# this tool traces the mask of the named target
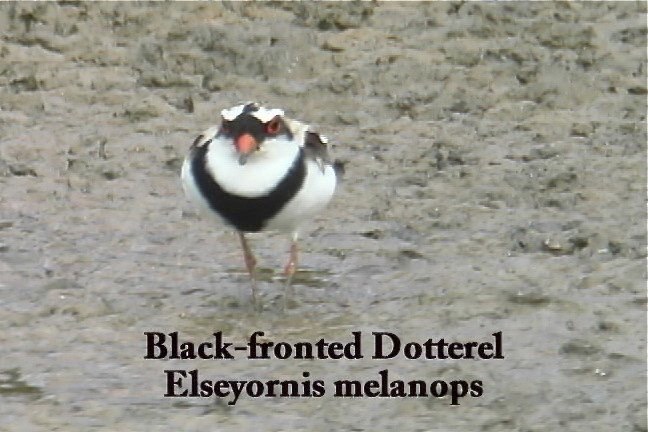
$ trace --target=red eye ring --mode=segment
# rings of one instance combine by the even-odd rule
[[[273,135],[278,133],[280,131],[281,125],[281,124],[278,118],[275,118],[266,123],[266,133]]]

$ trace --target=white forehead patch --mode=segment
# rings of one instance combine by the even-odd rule
[[[221,110],[221,114],[222,118],[227,121],[232,121],[245,112],[247,112],[258,119],[262,122],[265,123],[271,120],[276,116],[284,117],[284,111],[280,109],[267,109],[254,102],[249,102],[237,105],[233,107]]]
[[[250,103],[244,103],[230,108],[224,109],[221,111],[221,115],[224,120],[231,121],[235,119],[241,114],[242,114],[246,106],[250,105]]]
[[[273,119],[274,117],[279,116],[284,117],[284,111],[280,109],[267,109],[263,107],[259,107],[259,110],[251,112],[250,114],[255,117],[259,119],[263,124]]]
[[[318,134],[320,141],[325,145],[329,143],[329,139],[325,136],[320,134]]]

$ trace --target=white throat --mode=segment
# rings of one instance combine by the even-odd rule
[[[268,194],[285,176],[293,164],[299,153],[299,147],[294,141],[290,141],[284,138],[274,139],[267,139],[262,143],[261,148],[250,155],[244,165],[239,164],[239,155],[230,139],[215,137],[211,142],[206,156],[207,160],[207,169],[219,185],[226,191],[232,194],[253,198]]]

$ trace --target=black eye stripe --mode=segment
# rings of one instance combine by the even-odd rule
[[[244,133],[248,133],[252,135],[261,143],[265,138],[281,136],[285,135],[288,139],[292,139],[293,135],[287,124],[281,116],[277,116],[265,123],[262,122],[257,118],[252,115],[242,114],[233,120],[227,120],[223,119],[219,130],[218,135],[230,137],[239,135]],[[277,122],[278,126],[275,132],[269,132],[269,125],[274,122]]]
[[[223,120],[217,134],[217,136],[225,135],[229,135],[231,132],[231,128],[230,121],[224,120]]]

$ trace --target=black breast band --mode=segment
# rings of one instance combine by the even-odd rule
[[[192,172],[198,188],[210,207],[239,231],[248,232],[257,232],[263,229],[267,222],[273,217],[294,197],[301,187],[306,177],[306,167],[303,149],[299,148],[299,153],[292,165],[282,180],[267,195],[251,198],[238,196],[225,191],[206,170],[206,155],[210,142],[194,148],[194,154],[192,160]]]

